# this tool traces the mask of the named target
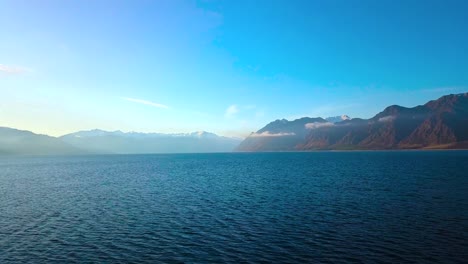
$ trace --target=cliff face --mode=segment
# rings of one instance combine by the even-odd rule
[[[412,145],[418,147],[455,147],[463,145],[468,141],[468,93],[464,93],[464,94],[445,96],[439,99],[440,100],[431,101],[424,105],[430,114],[418,126],[410,135],[401,142],[402,145]]]
[[[354,119],[333,123],[328,122],[320,118],[307,120],[302,133],[296,134],[294,140],[285,138],[288,134],[283,129],[277,129],[273,132],[277,135],[274,140],[262,138],[262,134],[267,135],[272,123],[246,139],[239,147],[239,151],[300,150],[369,149],[409,149],[432,148],[468,148],[468,93],[453,95],[448,95],[420,106],[409,108],[394,105],[388,107],[371,119]],[[296,121],[283,121],[283,123],[300,123]]]

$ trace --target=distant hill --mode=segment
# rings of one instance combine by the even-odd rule
[[[31,132],[4,127],[0,127],[0,155],[64,155],[85,154],[86,152],[70,145],[60,140],[60,139],[44,135],[35,134]]]
[[[190,133],[170,134],[154,133],[140,133],[134,132],[126,133],[119,131],[112,132],[99,130],[82,131],[62,136],[58,138],[44,135],[35,134],[31,132],[4,127],[0,127],[0,155],[68,155],[91,154],[134,154],[157,153],[184,153],[219,152],[231,152],[243,139],[224,137],[215,134],[203,131]]]
[[[294,121],[278,120],[269,124],[255,133],[253,133],[242,142],[236,150],[241,151],[265,151],[328,150],[365,149],[373,150],[382,149],[447,149],[468,148],[468,93],[443,96],[437,100],[431,101],[424,105],[408,108],[395,105],[388,107],[370,119],[348,119],[338,122],[331,122],[321,118],[302,118]]]
[[[169,134],[155,133],[142,133],[132,132],[126,133],[119,131],[112,132],[100,130],[92,130],[90,131],[82,131],[62,136],[60,139],[70,145],[95,153],[129,154],[152,153],[189,153],[212,152],[230,152],[235,149],[242,139],[224,137],[215,134],[203,131],[190,133]]]

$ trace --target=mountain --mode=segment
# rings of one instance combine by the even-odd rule
[[[241,139],[225,137],[219,136],[215,134],[203,131],[188,133],[171,134],[153,133],[144,133],[132,132],[126,133],[118,131],[89,130],[91,131],[81,131],[65,135],[59,139],[68,144],[94,153],[107,154],[131,154],[154,153],[190,153],[213,152],[231,152],[241,141]]]
[[[62,155],[85,154],[86,152],[70,145],[56,138],[44,135],[40,135],[27,131],[20,130],[4,127],[0,127],[0,154],[3,155]]]
[[[146,133],[114,131],[110,132],[96,129],[87,131],[81,131],[62,136],[58,138],[44,135],[35,134],[31,132],[4,127],[0,127],[0,155],[67,155],[90,154],[133,154],[156,153],[181,153],[216,152],[231,152],[241,141],[241,139],[235,138],[223,137],[209,132],[201,131],[190,133],[169,134],[155,133]]]
[[[295,150],[295,146],[301,144],[308,133],[308,124],[321,124],[326,125],[331,123],[322,118],[312,118],[306,117],[290,121],[285,119],[273,121],[255,133],[252,133],[245,139],[240,144],[236,149],[238,151],[290,151]]]
[[[241,151],[284,151],[366,149],[374,150],[381,149],[445,149],[468,148],[468,93],[448,95],[420,106],[410,108],[394,105],[388,107],[370,119],[347,119],[336,123],[331,119],[327,120],[319,118],[302,118],[294,121],[280,120],[283,126],[275,126],[278,120],[269,124],[257,132],[253,133],[242,142],[236,150]],[[292,124],[297,124],[292,131]],[[300,124],[305,126],[299,129]],[[295,133],[300,130],[300,134]]]
[[[340,115],[342,116],[337,116],[325,118],[326,121],[333,123],[342,122],[340,121],[350,120],[351,118],[347,115]]]

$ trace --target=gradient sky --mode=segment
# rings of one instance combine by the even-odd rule
[[[415,106],[449,93],[468,92],[468,1],[387,1],[381,0],[261,1],[39,1],[0,0],[0,126],[7,126],[56,136],[79,130],[94,129],[152,132],[186,132],[204,130],[230,136],[243,136],[278,118],[323,117],[347,114],[353,117],[369,118],[389,105]]]

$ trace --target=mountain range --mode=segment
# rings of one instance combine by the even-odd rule
[[[90,152],[94,153],[133,154],[156,153],[191,153],[214,152],[230,152],[240,143],[241,139],[221,136],[204,131],[200,131],[191,133],[167,134],[157,133],[144,133],[132,132],[126,133],[119,131],[110,132],[99,130],[93,130],[89,131],[82,131],[66,135],[59,138],[62,141],[74,147],[85,149]]]
[[[16,129],[4,127],[0,127],[0,155],[61,155],[84,154],[88,153],[84,150],[73,147],[57,138],[33,133],[29,131],[18,130]]]
[[[388,107],[370,119],[351,118],[347,116],[340,121],[335,118],[326,119],[320,118],[310,118],[306,117],[290,121],[284,119],[274,121],[249,136],[237,147],[235,151],[297,151],[320,150],[355,150],[402,149],[460,149],[468,148],[468,93],[446,95],[422,105],[411,108],[394,105]]]
[[[81,131],[57,137],[35,134],[29,131],[25,131],[4,127],[0,127],[0,155],[69,155],[92,154],[134,154],[157,153],[192,153],[215,152],[231,152],[241,141],[242,139],[219,136],[215,134],[203,131],[188,133],[173,134],[151,133],[145,133],[113,131],[114,132],[99,130]]]
[[[468,149],[468,93],[447,95],[422,105],[411,108],[394,105],[388,107],[370,119],[352,118],[346,115],[324,118],[318,117],[314,118],[306,117],[294,120],[279,119],[268,124],[256,132],[252,133],[245,139],[226,137],[203,131],[189,133],[167,134],[95,130],[81,131],[58,137],[53,137],[0,126],[0,155],[68,155],[91,154],[134,154],[157,153],[191,153],[240,151],[244,152],[263,151],[299,151],[322,150],[369,150],[392,149]]]

